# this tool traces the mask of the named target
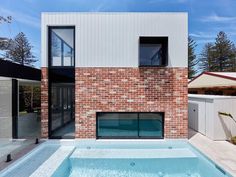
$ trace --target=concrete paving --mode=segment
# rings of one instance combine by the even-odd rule
[[[189,142],[193,145],[210,159],[212,160],[223,168],[232,175],[236,177],[236,145],[234,145],[226,141],[214,141],[199,133],[192,131],[194,130],[189,130]]]
[[[34,140],[27,140],[23,139],[19,140],[5,139],[0,139],[0,171],[8,166],[23,156],[37,146],[34,142],[36,141]],[[11,154],[12,161],[6,163],[7,154]]]
[[[0,159],[5,158],[7,154],[12,153],[16,151],[18,151],[22,149],[32,143],[33,143],[34,140],[29,140],[21,139],[17,140],[7,139],[0,139]]]

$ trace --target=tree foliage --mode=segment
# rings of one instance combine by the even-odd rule
[[[7,50],[7,48],[8,48],[10,44],[9,45],[9,40],[5,37],[0,37],[0,50],[5,51],[3,50]],[[12,17],[11,16],[3,17],[5,16],[0,16],[0,24],[7,23],[11,23],[12,19]]]
[[[190,37],[188,39],[188,77],[190,78],[194,77],[194,76],[196,73],[196,66],[198,62],[196,56],[195,51],[195,47],[197,46],[195,41]]]
[[[32,53],[32,47],[28,41],[28,40],[24,33],[22,32],[21,32],[12,40],[10,40],[11,45],[9,47],[7,52],[6,53],[6,57],[10,59],[15,62],[19,63],[22,65],[31,65],[37,61],[35,56]]]
[[[12,19],[12,17],[10,16],[5,17],[1,16],[0,17],[0,24],[3,23],[11,23]]]
[[[213,55],[214,59],[214,65],[215,65],[213,69],[217,71],[234,71],[235,65],[234,67],[235,53],[235,48],[233,42],[229,40],[226,34],[227,33],[225,33],[221,31],[217,36],[215,43]]]
[[[203,47],[202,51],[198,60],[199,60],[199,68],[202,72],[207,71],[211,71],[213,66],[212,61],[213,63],[213,49],[214,45],[211,43],[206,43]]]
[[[32,47],[29,42],[27,38],[23,32],[21,32],[13,39],[9,39],[5,37],[0,37],[0,58],[9,59],[22,65],[31,65],[35,62],[37,61],[35,57],[32,53]],[[4,23],[11,23],[12,19],[11,15],[6,17],[0,16],[0,25]]]
[[[222,32],[219,32],[215,40],[215,44],[208,43],[204,46],[199,59],[199,67],[202,71],[221,72],[231,72],[236,71],[236,51],[235,47],[233,43],[227,36],[225,32],[221,31]]]

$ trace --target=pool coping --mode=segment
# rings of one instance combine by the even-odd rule
[[[30,176],[31,177],[51,177],[63,162],[66,159],[72,154],[75,148],[74,146],[62,146],[54,152],[52,156],[51,156],[38,167]],[[50,164],[53,162],[53,165]]]
[[[40,149],[43,147],[45,142],[44,142],[39,145],[35,147],[22,156],[17,159],[0,171],[0,177],[4,175],[6,173],[7,173],[8,170],[12,168],[13,169],[17,167],[17,165],[21,164],[22,163],[30,157],[30,155],[34,154],[35,153]]]
[[[227,173],[225,174],[232,176],[232,177],[236,177],[236,171],[232,170],[227,166],[226,165],[221,163],[218,158],[215,157],[209,153],[205,152],[205,150],[201,147],[198,145],[198,143],[193,140],[189,139],[188,141],[191,146],[193,147],[199,152],[206,158],[214,164],[221,169]],[[198,135],[203,136],[202,134],[198,133],[197,133]],[[215,142],[215,141],[209,139],[209,142],[210,141]],[[208,138],[204,136],[204,138]],[[211,149],[210,147],[209,150]]]
[[[230,177],[234,177],[234,175],[226,169],[223,165],[218,163],[219,162],[216,162],[211,158],[207,155],[194,145],[189,142],[189,145],[193,148],[205,158],[209,161],[214,165],[215,165],[216,168],[226,175],[228,175]]]

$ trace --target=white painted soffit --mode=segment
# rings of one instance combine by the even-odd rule
[[[204,73],[192,81],[188,84],[188,88],[201,88],[218,87],[227,87],[236,86],[236,80],[231,79],[227,78],[219,77],[220,76],[206,74]]]

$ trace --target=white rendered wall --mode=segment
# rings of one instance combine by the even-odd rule
[[[188,109],[189,117],[189,127],[199,132],[213,140],[227,140],[231,138],[232,136],[236,136],[236,124],[232,119],[227,116],[222,116],[218,114],[219,112],[230,113],[236,120],[236,111],[235,107],[236,101],[236,97],[228,98],[230,97],[220,98],[213,98],[215,96],[211,96],[212,98],[203,98],[205,97],[199,98],[189,96],[189,102],[188,100],[189,106],[189,111]]]
[[[189,127],[195,130],[196,131],[200,132],[202,134],[206,135],[206,118],[205,114],[206,110],[206,100],[204,99],[190,99],[188,102],[188,107],[189,107],[188,111],[189,119]]]
[[[76,67],[138,67],[139,53],[139,36],[168,36],[168,67],[187,67],[187,46],[188,28],[187,13],[66,13],[62,12],[60,13],[42,13],[41,30],[41,50],[42,67],[47,67],[48,63],[47,59],[48,57],[48,26],[75,26],[76,30],[75,32],[76,38],[75,45]]]
[[[233,120],[226,116],[220,116],[218,115],[218,111],[229,113],[233,116],[236,121],[236,111],[235,107],[236,103],[236,98],[234,99],[214,100],[214,115],[213,115],[215,118],[213,123],[215,124],[214,128],[213,133],[214,131],[213,138],[217,140],[220,139],[222,139],[226,137],[228,139],[232,136],[236,136],[236,124]]]

